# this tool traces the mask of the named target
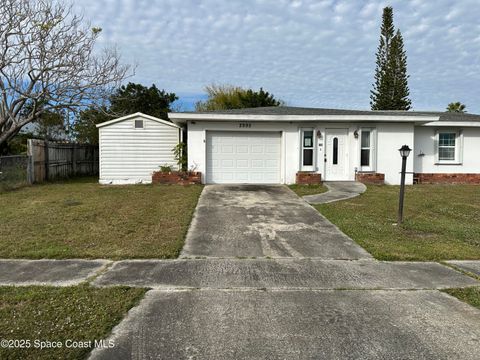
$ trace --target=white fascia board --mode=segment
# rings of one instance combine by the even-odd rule
[[[341,122],[364,122],[368,121],[383,122],[430,122],[439,120],[439,116],[418,116],[406,115],[402,116],[386,115],[259,115],[247,114],[243,115],[235,114],[212,114],[190,113],[168,113],[169,118],[176,123],[183,123],[188,120],[205,121],[261,121],[265,122],[286,121],[311,122],[318,121]]]
[[[181,128],[182,127],[178,125],[168,121],[161,119],[139,112],[132,114],[122,117],[115,119],[110,120],[96,125],[97,129],[108,125],[127,120],[133,118],[138,117],[158,122],[163,124],[166,125],[177,128]]]
[[[437,127],[480,127],[480,122],[472,121],[465,122],[464,120],[463,122],[457,121],[439,121],[437,122],[429,122],[425,124],[424,124],[420,126]]]

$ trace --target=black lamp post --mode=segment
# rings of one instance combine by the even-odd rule
[[[401,182],[400,188],[399,203],[398,215],[398,219],[397,224],[401,224],[403,220],[403,206],[404,200],[405,182],[406,166],[407,158],[410,154],[411,150],[408,145],[403,145],[399,150],[400,154],[402,158]]]

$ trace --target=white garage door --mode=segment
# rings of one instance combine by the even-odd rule
[[[264,184],[275,184],[280,183],[281,132],[220,132],[208,131],[206,147],[207,154],[206,179],[206,183],[241,183]]]

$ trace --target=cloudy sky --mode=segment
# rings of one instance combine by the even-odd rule
[[[406,1],[344,0],[231,0],[75,0],[75,6],[92,24],[104,28],[99,46],[116,44],[121,51],[124,61],[137,64],[136,75],[130,80],[148,85],[154,83],[159,87],[178,94],[181,98],[180,105],[187,110],[195,100],[203,97],[203,86],[212,83],[237,85],[254,88],[262,87],[292,106],[368,109],[382,9],[387,4],[394,7],[394,23],[403,33],[408,59],[409,83],[414,110],[443,110],[450,101],[460,101],[466,104],[469,112],[480,113],[480,2],[476,0],[418,0]]]

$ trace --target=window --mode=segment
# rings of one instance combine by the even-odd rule
[[[371,131],[367,130],[362,130],[361,133],[361,164],[359,164],[363,167],[370,167],[371,144],[370,135],[371,137]]]
[[[303,167],[313,167],[313,155],[314,141],[313,130],[303,130],[302,133],[302,163]]]
[[[338,139],[336,136],[333,140],[333,157],[332,155],[333,160],[332,161],[333,165],[337,165],[338,163]]]
[[[376,167],[376,129],[374,128],[362,127],[359,131],[358,137],[359,159],[359,171],[370,172],[375,171]]]
[[[456,133],[439,133],[438,142],[438,157],[439,161],[455,161],[456,147]]]
[[[136,129],[140,129],[144,128],[144,121],[142,120],[135,120],[135,127]]]

